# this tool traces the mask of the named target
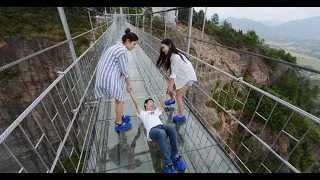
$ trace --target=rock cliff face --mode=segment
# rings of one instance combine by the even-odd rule
[[[206,43],[202,43],[200,59],[236,77],[244,77],[245,81],[251,84],[257,84],[270,85],[279,80],[282,76],[289,68],[289,66],[279,64],[277,69],[273,70],[271,66],[272,63],[259,57],[235,51],[222,47],[213,45]],[[216,108],[209,107],[205,104],[210,101],[210,98],[206,96],[203,92],[194,88],[191,97],[193,104],[201,116],[207,121],[203,123],[209,128],[207,129],[218,138],[221,137],[226,143],[231,136],[229,132],[233,132],[237,126],[236,122],[230,118],[230,116],[223,112],[218,112]],[[225,95],[221,90],[225,85],[231,81],[227,76],[210,68],[205,68],[201,69],[201,66],[198,66],[197,74],[198,78],[198,86],[209,95],[213,95],[213,90],[216,94],[220,93],[220,100]],[[186,47],[186,38],[182,36],[187,36],[187,27],[182,25],[178,25],[177,28],[168,28],[168,38],[172,39],[178,48],[185,51]],[[278,144],[275,145],[275,149],[280,151],[282,156],[289,153],[287,150],[291,140],[281,137]],[[191,54],[197,57],[199,52],[200,43],[199,41],[191,40],[190,51]],[[260,158],[268,151],[264,146],[259,145],[253,153],[253,157]],[[271,145],[273,138],[270,134],[270,130],[266,127],[261,137],[267,144]],[[234,90],[237,86],[245,96],[248,89],[241,85],[236,85],[232,88],[230,88],[229,97],[233,96],[234,98],[236,91]],[[192,37],[196,39],[201,39],[201,31],[192,27]],[[250,131],[257,131],[261,130],[263,125],[255,123],[252,123],[250,127]],[[204,34],[203,36],[203,40],[208,42],[217,43],[214,38]],[[237,118],[238,118],[241,113],[241,107],[240,110],[236,110],[232,109],[232,115]],[[218,124],[220,125],[216,132],[211,128]],[[232,152],[229,156],[233,157]],[[221,142],[222,146],[225,143]],[[213,98],[216,100],[217,96]]]
[[[251,84],[257,84],[270,85],[276,81],[288,70],[288,66],[279,64],[278,68],[276,70],[272,70],[271,66],[266,61],[259,57],[235,51],[222,47],[206,43],[202,43],[202,47],[200,53],[200,59],[223,71],[236,77],[244,77],[245,81]],[[208,70],[212,68],[205,68],[201,69],[201,65],[198,65],[197,73],[199,85],[208,95],[213,95],[213,89],[221,93],[221,90],[225,84],[231,81],[230,78],[222,73],[215,70]],[[215,109],[206,106],[206,102],[210,101],[209,97],[200,95],[202,92],[194,93],[201,97],[194,98],[194,100],[198,99],[196,103],[197,108],[201,111],[202,115],[211,125],[220,121],[221,121],[222,114],[218,115]],[[178,48],[185,51],[186,47],[186,38],[182,36],[187,36],[187,27],[183,25],[178,25],[177,28],[171,27],[167,28],[168,32],[167,37],[173,40]],[[195,40],[191,40],[190,51],[191,54],[197,57],[199,52],[200,42]],[[192,28],[192,37],[196,39],[201,39],[201,31],[195,28]],[[213,37],[209,36],[204,33],[203,40],[208,42],[217,43]],[[243,92],[244,87],[240,85],[238,86]],[[235,94],[235,92],[230,92],[229,96]],[[192,58],[189,59],[193,62]]]
[[[208,63],[234,76],[239,77],[246,75],[249,77],[247,82],[252,83],[257,83],[267,85],[269,85],[273,83],[281,77],[283,73],[287,71],[289,67],[285,65],[280,65],[276,70],[272,70],[271,66],[266,63],[268,61],[259,57],[248,54],[227,49],[227,48],[217,46],[206,43],[202,43],[201,53],[200,58]],[[178,25],[176,29],[172,28],[168,28],[168,38],[170,38],[175,42],[177,47],[185,51],[186,47],[185,42],[186,42],[186,38],[182,36],[187,36],[187,27],[182,25]],[[197,57],[199,52],[200,42],[201,41],[191,40],[191,48],[190,52]],[[197,28],[192,28],[192,38],[201,39],[201,30],[195,29]],[[213,37],[209,36],[204,33],[203,37],[203,41],[211,42],[219,45]]]
[[[75,108],[75,103],[82,97],[72,96],[70,91],[65,91],[77,85],[74,76],[75,70],[71,70],[56,87],[50,91],[51,101],[50,96],[46,96],[42,101],[45,106],[45,109],[41,102],[20,124],[22,128],[18,127],[9,135],[5,142],[12,152],[23,162],[25,167],[34,167],[28,172],[46,172],[45,168],[41,160],[36,154],[28,140],[24,134],[26,134],[34,146],[41,137],[42,132],[38,124],[39,123],[51,142],[52,149],[45,140],[39,143],[38,150],[44,161],[47,165],[52,163],[55,157],[52,147],[56,152],[60,142],[57,131],[63,139],[66,127],[73,116],[71,110]],[[58,71],[65,71],[73,62],[68,43],[64,43],[45,52],[28,59],[1,72],[0,73],[0,134],[6,130],[14,121],[59,75]],[[47,39],[38,37],[27,40],[18,35],[7,37],[0,37],[0,67],[7,64],[42,50],[58,43]],[[8,164],[13,164],[14,160],[6,150],[0,148],[0,172],[19,172],[19,166],[13,167],[8,166]],[[77,51],[76,53],[82,54],[95,40],[92,36],[84,36],[90,43],[85,42],[80,38],[73,39],[73,44]],[[76,148],[79,142],[75,141],[75,131],[71,131],[70,139]],[[70,142],[66,142],[65,148],[70,154],[71,150]],[[100,27],[95,32],[95,37],[97,38],[102,34]],[[74,130],[79,130],[81,123],[74,123]],[[72,94],[82,95],[76,87]],[[63,150],[61,158],[68,156]],[[84,67],[84,62],[79,65],[80,69]],[[66,100],[63,108],[61,100]],[[55,116],[58,110],[60,117]],[[101,24],[99,22],[95,22],[96,26]],[[52,103],[55,102],[56,108]],[[54,121],[50,121],[55,117]]]
[[[21,108],[21,106],[27,107],[58,77],[57,71],[64,71],[72,62],[70,52],[67,44],[63,44],[48,51],[18,64],[6,70],[6,72],[10,72],[15,75],[2,77],[0,80],[0,97],[1,111],[7,112],[4,114],[10,114],[5,107],[12,106],[10,109],[15,111],[18,116],[24,108]],[[56,43],[47,40],[35,38],[29,41],[21,40],[16,35],[15,37],[5,38],[1,41],[8,45],[6,45],[0,48],[0,64],[3,65],[46,48]],[[21,103],[15,103],[18,98]],[[15,117],[11,115],[10,118],[11,120]]]
[[[64,71],[72,62],[68,44],[63,44],[48,51],[18,64],[0,73],[0,134],[32,103],[59,75],[56,71]],[[1,39],[0,54],[0,66],[4,65],[31,54],[56,44],[45,39],[35,38],[31,40],[22,40],[18,35],[13,37]],[[36,163],[38,168],[30,170],[33,172],[43,172],[43,165],[32,149],[21,129],[17,127],[5,142],[6,144],[19,159],[25,162]],[[40,138],[42,133],[31,115],[30,114],[20,125],[33,143],[34,146]],[[37,108],[44,108],[39,105],[33,112],[35,116],[39,118],[39,122],[47,133],[55,138],[50,139],[54,144],[58,142],[58,136],[54,135],[54,131],[53,127],[48,119],[44,120],[47,115],[38,113]],[[9,172],[13,171],[17,172],[16,167],[10,167],[8,162],[13,160],[7,151],[3,150],[0,153],[0,172]],[[44,161],[52,161],[54,157],[47,143],[40,143],[38,151],[44,156]],[[54,115],[56,112],[52,105],[46,107],[50,115]],[[64,132],[61,125],[56,124],[59,132]],[[48,98],[44,100],[45,105],[51,100]],[[54,101],[60,97],[53,96]],[[21,152],[25,152],[24,156],[20,156]],[[25,148],[18,149],[17,145]],[[23,164],[25,167],[29,164]],[[61,94],[64,94],[62,89]]]

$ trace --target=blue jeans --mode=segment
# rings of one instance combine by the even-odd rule
[[[174,156],[178,154],[178,150],[177,135],[175,127],[173,124],[165,124],[161,125],[158,125],[154,127],[150,130],[149,135],[152,141],[154,141],[158,144],[164,160],[164,165],[172,163],[169,152],[167,143],[166,141],[166,137],[169,136],[170,143],[171,147],[171,154]]]

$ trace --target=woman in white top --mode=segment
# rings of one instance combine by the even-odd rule
[[[175,104],[174,94],[174,90],[176,90],[176,97],[179,111],[179,115],[173,117],[173,120],[177,122],[184,122],[186,119],[185,114],[184,116],[182,97],[183,95],[193,83],[194,81],[198,81],[193,67],[191,63],[188,58],[178,51],[171,39],[164,39],[161,43],[161,47],[160,54],[159,58],[157,62],[157,67],[164,67],[165,70],[170,70],[170,81],[167,90],[170,94],[171,99],[166,101],[164,105],[169,106],[172,104]]]

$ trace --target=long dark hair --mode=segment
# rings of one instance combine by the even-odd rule
[[[178,51],[173,42],[171,39],[166,39],[162,40],[161,44],[164,44],[170,47],[168,52],[167,55],[162,51],[162,48],[160,48],[160,55],[157,62],[157,67],[160,68],[162,66],[164,66],[165,70],[166,70],[170,69],[170,73],[171,73],[171,60],[170,60],[172,53],[174,53],[178,54],[181,58],[182,60],[186,62],[182,56],[180,51]],[[188,59],[186,56],[185,57]]]

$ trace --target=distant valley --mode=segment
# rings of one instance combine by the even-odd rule
[[[320,39],[320,16],[316,17],[312,17],[299,20],[294,20],[282,23],[279,21],[265,21],[264,20],[265,24],[249,19],[245,18],[237,18],[229,17],[225,20],[232,24],[232,27],[236,30],[241,29],[245,32],[254,29],[258,35],[266,39],[272,39],[274,40],[284,38],[299,38]],[[266,24],[275,24],[273,25],[266,25]],[[280,25],[274,25],[279,23]]]
[[[254,30],[259,37],[265,39],[265,43],[271,47],[284,49],[286,51],[297,57],[298,64],[310,67],[315,69],[320,70],[320,16],[316,16],[318,17],[304,18],[306,19],[288,21],[288,22],[281,21],[271,20],[260,21],[260,22],[245,18],[237,18],[229,17],[226,19],[222,19],[220,22],[226,21],[232,24],[233,28],[238,31],[240,28],[244,33],[250,30]]]

